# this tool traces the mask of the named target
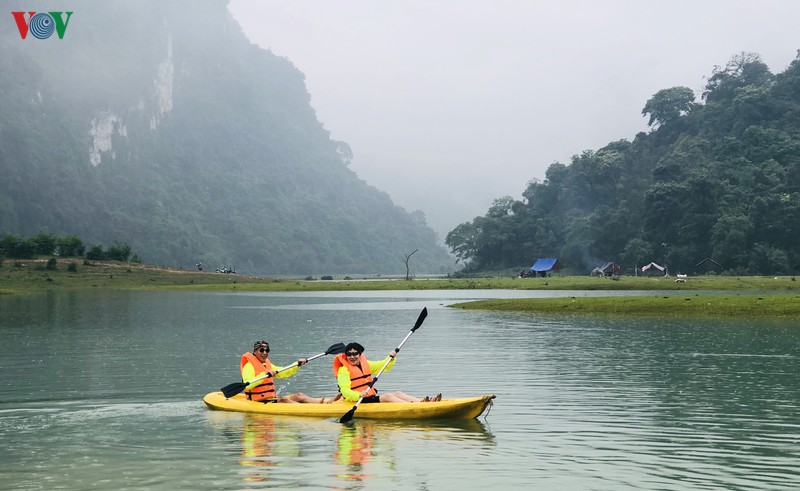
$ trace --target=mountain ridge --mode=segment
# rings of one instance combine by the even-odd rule
[[[127,241],[145,262],[170,266],[225,265],[256,274],[405,273],[404,255],[420,249],[409,262],[416,273],[438,273],[453,270],[454,262],[419,212],[409,213],[394,204],[387,194],[369,185],[347,167],[346,144],[332,140],[313,110],[302,73],[288,60],[250,43],[228,11],[226,1],[205,2],[201,5],[181,0],[163,4],[150,0],[132,4],[114,0],[107,2],[71,2],[72,16],[63,39],[21,39],[11,18],[0,30],[0,53],[12,68],[0,75],[1,100],[10,110],[0,117],[0,171],[8,177],[0,187],[0,232],[31,236],[41,231],[78,235],[90,242]],[[59,2],[42,2],[47,5],[53,10],[66,8]]]

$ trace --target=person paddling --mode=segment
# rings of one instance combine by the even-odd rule
[[[240,365],[243,383],[245,383],[266,375],[265,378],[255,381],[245,388],[245,394],[249,400],[261,402],[300,403],[327,403],[332,402],[333,398],[314,398],[301,393],[297,393],[284,396],[278,396],[274,384],[274,378],[287,378],[296,374],[300,366],[308,362],[306,358],[297,359],[297,366],[288,369],[272,364],[269,359],[270,347],[266,341],[261,340],[254,343],[253,351],[244,353],[241,358]]]
[[[386,359],[379,361],[369,361],[363,355],[364,347],[358,343],[352,342],[345,347],[345,352],[336,356],[333,361],[333,370],[342,397],[349,402],[356,402],[363,396],[363,403],[392,402],[411,402],[415,403],[441,400],[441,393],[433,398],[427,396],[421,399],[398,391],[382,394],[378,394],[377,390],[369,386],[373,379],[373,375],[378,373],[388,361],[387,371],[392,368],[396,360],[396,351],[391,351]]]

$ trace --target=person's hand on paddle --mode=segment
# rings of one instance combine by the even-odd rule
[[[393,359],[397,356],[397,352],[396,350],[392,350],[389,354],[388,356]]]
[[[299,358],[297,361],[297,363],[298,367],[299,367],[307,363],[309,361],[305,358]]]

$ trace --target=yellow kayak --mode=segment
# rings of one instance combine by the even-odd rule
[[[376,419],[448,419],[452,418],[467,419],[477,418],[495,398],[494,394],[468,398],[446,399],[436,402],[414,403],[382,403],[360,404],[355,414],[355,418]],[[210,392],[203,399],[208,407],[215,410],[293,416],[319,417],[326,418],[343,416],[355,403],[343,401],[325,404],[261,403],[248,400],[244,394],[238,394],[228,399],[220,392]]]

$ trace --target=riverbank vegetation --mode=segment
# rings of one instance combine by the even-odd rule
[[[800,284],[795,277],[731,276],[712,276],[690,277],[681,283],[670,277],[620,277],[616,280],[585,276],[567,276],[544,278],[512,278],[508,277],[456,278],[428,277],[408,281],[401,277],[380,277],[376,276],[344,277],[329,276],[296,278],[275,278],[174,269],[117,261],[90,261],[85,259],[49,257],[26,260],[0,260],[0,294],[33,294],[63,290],[97,289],[140,290],[184,290],[218,292],[248,291],[355,291],[406,290],[470,290],[493,289],[572,291],[654,291],[653,296],[591,298],[575,296],[543,299],[487,300],[452,305],[456,308],[524,312],[552,315],[595,314],[679,316],[800,316]],[[719,292],[711,296],[705,292]]]
[[[47,232],[41,232],[37,235],[32,237],[23,237],[13,234],[5,234],[0,240],[0,259],[33,259],[43,256],[57,256],[61,258],[83,258],[93,261],[111,260],[125,262],[129,260],[134,263],[140,262],[138,256],[133,253],[130,245],[122,241],[114,241],[105,250],[102,244],[95,244],[87,249],[83,240],[75,235],[65,236],[60,236]]]
[[[549,315],[577,315],[581,314],[604,315],[627,315],[669,317],[764,317],[800,317],[800,294],[786,294],[788,295],[741,293],[722,295],[703,295],[696,293],[634,297],[578,297],[535,299],[507,299],[485,300],[455,304],[450,307],[462,309],[502,311]]]
[[[92,261],[76,258],[40,258],[25,260],[3,260],[0,264],[0,291],[7,293],[37,292],[58,289],[102,288],[123,289],[182,289],[216,291],[341,291],[476,289],[615,291],[630,290],[689,292],[696,291],[721,291],[800,292],[800,283],[794,277],[734,276],[711,276],[689,277],[683,282],[677,282],[671,277],[644,277],[624,276],[614,279],[585,276],[557,276],[546,278],[483,277],[471,278],[423,277],[408,281],[401,277],[361,276],[329,276],[294,278],[284,277],[264,277],[169,268],[117,261]]]

